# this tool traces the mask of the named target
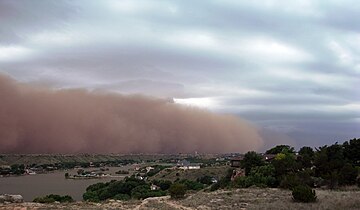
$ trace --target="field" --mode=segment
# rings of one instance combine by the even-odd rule
[[[206,175],[210,176],[215,177],[218,179],[225,176],[227,171],[230,167],[228,166],[214,166],[212,167],[208,167],[202,168],[195,170],[176,170],[166,169],[161,171],[152,177],[148,178],[151,180],[158,179],[165,180],[169,180],[173,182],[177,179],[181,180],[182,179],[186,179],[194,181],[198,178],[202,177]]]
[[[283,190],[272,188],[249,188],[245,189],[239,189],[226,191],[222,190],[214,192],[200,192],[188,195],[184,200],[171,200],[168,196],[151,198],[140,201],[132,201],[124,202],[111,200],[104,203],[96,203],[78,202],[70,204],[39,204],[31,203],[0,205],[0,209],[12,209],[15,207],[24,207],[21,209],[110,209],[136,209],[140,210],[155,209],[181,209],[186,210],[201,209],[205,210],[210,209],[296,209],[337,209],[341,210],[356,209],[360,209],[360,192],[358,188],[350,190],[342,191],[316,190],[318,201],[315,203],[306,204],[293,202],[291,196],[291,192],[287,190]]]

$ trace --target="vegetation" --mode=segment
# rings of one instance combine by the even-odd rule
[[[166,192],[162,190],[151,190],[150,184],[142,180],[138,179],[133,176],[127,177],[123,180],[119,181],[114,180],[106,183],[99,183],[91,185],[87,188],[85,193],[83,195],[83,199],[87,201],[97,202],[109,199],[127,200],[131,198],[138,199],[144,199],[148,197],[156,197],[166,195]]]
[[[196,191],[200,190],[204,188],[204,185],[201,183],[196,181],[186,180],[188,179],[183,179],[179,181],[178,182],[178,183],[183,184],[184,184],[187,190],[192,190]]]
[[[315,202],[317,198],[316,195],[315,190],[313,190],[309,187],[305,185],[301,185],[294,187],[294,188],[292,192],[293,200],[297,202],[302,202],[306,203],[311,202]]]
[[[129,174],[129,171],[125,170],[120,170],[116,172],[114,173],[116,174]]]
[[[245,174],[248,175],[253,167],[260,166],[264,165],[264,161],[263,161],[262,157],[255,152],[253,151],[251,151],[246,153],[242,162],[242,166],[245,170]]]
[[[342,144],[335,143],[334,145],[319,147],[314,150],[310,147],[302,147],[296,155],[294,148],[287,145],[280,145],[270,149],[265,153],[275,155],[275,159],[264,161],[261,155],[251,152],[246,153],[241,163],[241,167],[245,172],[245,176],[233,177],[234,173],[232,171],[225,177],[218,182],[212,185],[210,190],[213,191],[222,188],[246,188],[251,186],[264,187],[278,187],[293,190],[294,200],[302,202],[312,202],[316,200],[315,192],[311,188],[324,186],[333,189],[341,186],[360,185],[359,169],[360,167],[360,139],[353,139]]]
[[[178,199],[184,198],[186,193],[186,189],[187,189],[186,185],[179,183],[175,183],[170,186],[169,191],[171,198]]]
[[[150,167],[152,167],[155,169],[153,169],[146,173],[148,174],[145,174],[149,177],[156,175],[156,174],[165,169],[170,167],[171,166],[158,165],[154,165]]]
[[[152,183],[157,186],[160,187],[161,190],[165,191],[169,189],[172,184],[172,182],[168,180],[153,180]]]
[[[40,203],[51,203],[58,202],[63,203],[70,202],[74,202],[73,198],[71,196],[67,195],[63,196],[52,194],[42,197],[38,197],[33,200],[33,202]]]
[[[295,153],[295,152],[294,148],[289,146],[290,145],[278,145],[266,151],[266,154],[272,154],[287,153]]]

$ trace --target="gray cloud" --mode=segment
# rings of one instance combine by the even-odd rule
[[[195,1],[190,3],[182,1],[84,1],[0,1],[0,71],[9,74],[18,80],[60,88],[81,88],[106,90],[124,93],[138,93],[167,98],[180,98],[187,104],[193,103],[217,112],[233,113],[242,116],[267,129],[268,136],[277,136],[272,131],[285,133],[295,140],[297,145],[307,144],[314,145],[332,142],[332,135],[340,141],[352,137],[358,137],[360,96],[357,86],[360,82],[360,51],[359,24],[360,4],[356,1],[317,1],[303,0],[287,2],[275,0],[268,0],[260,2],[226,1]]]

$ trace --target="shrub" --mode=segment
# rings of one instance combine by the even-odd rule
[[[169,191],[171,198],[180,199],[180,198],[184,198],[186,191],[186,186],[183,184],[179,183],[175,183],[170,186]]]
[[[215,184],[211,185],[210,191],[215,191],[219,189],[220,189],[221,185],[220,186],[220,182],[216,182],[218,183],[213,183]]]
[[[340,170],[339,179],[339,184],[342,185],[352,185],[356,183],[356,179],[358,175],[358,171],[355,167],[348,163],[344,165],[344,167]]]
[[[315,202],[317,198],[316,195],[315,190],[311,190],[313,189],[308,186],[301,185],[294,187],[294,188],[292,192],[293,200],[297,202],[302,202],[306,203],[311,202]]]
[[[183,179],[179,181],[179,183],[184,184],[186,186],[187,190],[192,190],[197,191],[203,189],[204,185],[201,183],[196,181],[192,181],[187,179]]]
[[[108,199],[127,200],[132,198],[139,199],[143,199],[149,197],[156,197],[166,195],[165,191],[160,190],[152,191],[150,189],[150,185],[144,181],[136,178],[132,176],[133,177],[127,177],[123,180],[119,181],[114,180],[107,183],[99,183],[89,186],[86,191],[83,195],[83,199],[86,201],[97,202]]]
[[[167,180],[153,180],[152,183],[158,186],[158,188],[159,186],[161,190],[168,190],[172,183],[171,181]]]
[[[125,200],[125,201],[130,199],[130,196],[127,194],[118,194],[114,196],[114,199],[117,200]]]
[[[100,200],[100,199],[96,191],[86,191],[83,195],[83,199],[86,201],[95,202],[99,202]]]
[[[199,178],[198,179],[197,181],[203,184],[210,185],[212,184],[212,177],[207,175],[204,176]]]
[[[303,184],[299,178],[296,174],[289,174],[284,176],[283,176],[280,182],[279,188],[280,186],[280,188],[289,189],[294,189],[294,187],[298,186]]]
[[[38,197],[33,200],[33,202],[40,203],[52,203],[56,201],[61,203],[68,202],[74,202],[73,198],[72,197],[68,195],[63,196],[51,194],[43,197]]]

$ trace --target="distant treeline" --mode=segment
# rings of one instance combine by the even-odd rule
[[[47,164],[70,163],[78,163],[76,164],[94,162],[94,163],[105,162],[113,162],[127,160],[132,160],[140,162],[144,161],[145,162],[159,161],[166,162],[175,159],[183,159],[189,156],[188,154],[129,154],[125,155],[119,154],[120,155],[112,154],[0,154],[0,165],[8,165],[19,164],[29,165],[33,164],[42,165]]]

